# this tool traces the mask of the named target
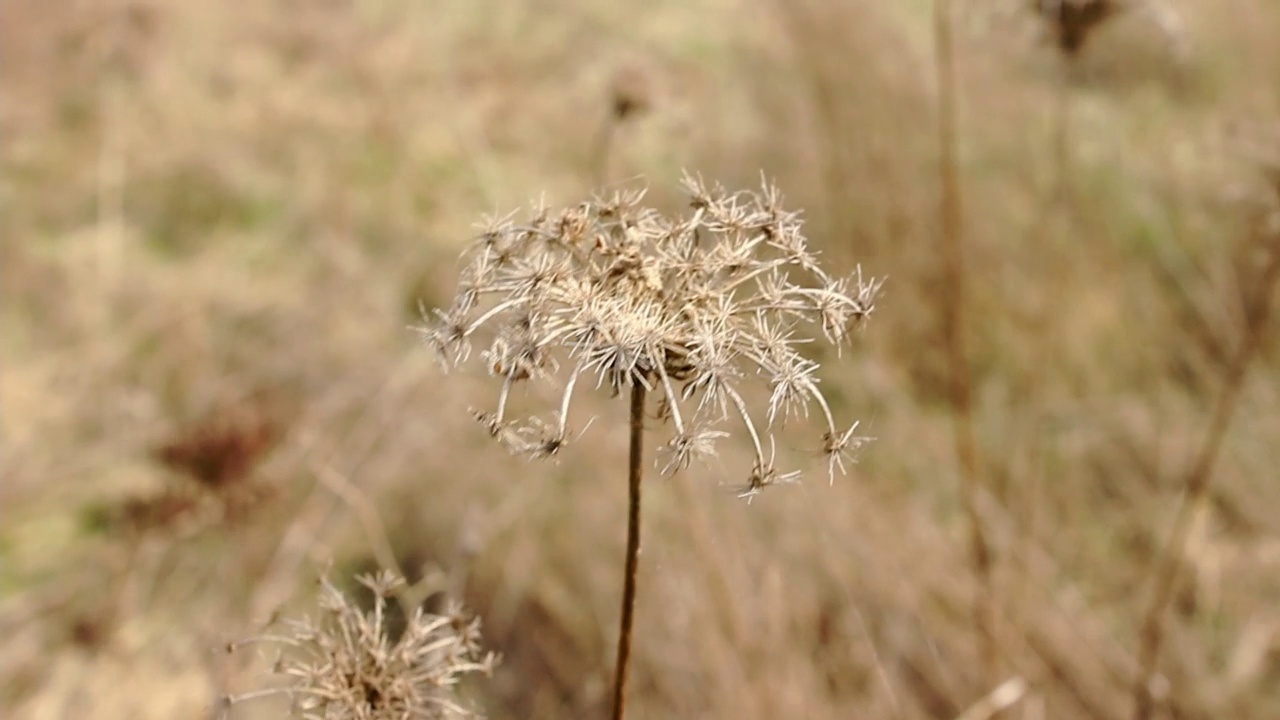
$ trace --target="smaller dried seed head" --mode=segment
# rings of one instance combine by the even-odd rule
[[[285,680],[285,685],[269,691],[248,694],[240,699],[275,693],[287,695],[292,701],[292,716],[309,720],[379,720],[467,718],[480,717],[462,704],[455,687],[464,675],[490,672],[497,659],[480,648],[480,623],[456,606],[439,616],[416,609],[399,638],[392,638],[387,626],[387,601],[403,583],[396,575],[385,572],[357,579],[374,593],[373,610],[365,612],[327,580],[322,580],[319,617],[284,621],[284,630],[255,640],[277,646],[281,652],[273,672]]]
[[[538,203],[524,222],[511,215],[486,219],[466,254],[459,296],[449,311],[426,314],[420,331],[448,368],[466,363],[474,336],[486,335],[481,356],[490,373],[501,382],[496,411],[476,415],[492,435],[512,452],[535,458],[557,457],[565,446],[573,397],[583,376],[616,394],[637,384],[658,394],[659,418],[674,425],[674,437],[661,448],[663,472],[673,473],[710,454],[728,433],[716,427],[729,421],[740,426],[754,451],[753,470],[743,497],[752,497],[764,487],[794,481],[796,473],[779,473],[763,448],[781,419],[806,417],[816,404],[826,428],[815,442],[829,458],[830,473],[845,469],[844,460],[866,440],[838,429],[818,382],[819,364],[799,352],[808,342],[825,341],[839,349],[872,313],[883,281],[864,277],[859,267],[849,276],[830,276],[803,234],[800,213],[785,210],[780,190],[766,182],[759,190],[733,193],[686,175],[690,213],[670,217],[644,205],[644,191],[620,191],[559,210]],[[507,420],[508,402],[516,385],[539,384],[560,388],[556,422]],[[758,383],[769,394],[763,424],[748,408],[751,386]]]

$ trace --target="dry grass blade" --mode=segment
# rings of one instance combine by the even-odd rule
[[[1025,696],[1028,690],[1027,682],[1022,677],[1014,677],[1002,683],[994,689],[986,696],[965,711],[955,720],[989,720],[1005,710],[1011,707]]]

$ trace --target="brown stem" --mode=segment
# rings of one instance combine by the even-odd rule
[[[1070,76],[1074,68],[1072,64],[1073,58],[1067,57],[1060,70],[1060,77],[1055,89],[1055,122],[1053,132],[1054,190],[1052,194],[1052,201],[1062,213],[1069,215],[1072,209],[1071,164],[1071,87]]]
[[[593,141],[590,159],[590,174],[593,187],[603,190],[610,179],[610,163],[615,135],[620,123],[617,114],[610,113],[603,121]]]
[[[628,474],[629,484],[629,502],[628,531],[624,583],[615,675],[612,720],[622,720],[625,714],[625,692],[628,675],[637,580],[638,560],[640,545],[640,527],[643,425],[646,389],[643,383],[636,381],[632,384],[630,412],[630,449]]]
[[[980,488],[978,455],[973,426],[972,388],[964,334],[964,304],[965,294],[962,202],[958,163],[957,138],[956,79],[950,0],[935,0],[935,59],[937,64],[941,195],[941,248],[945,271],[944,294],[941,298],[949,371],[949,391],[954,421],[955,442],[962,483],[962,498],[968,526],[970,563],[979,583],[979,594],[973,608],[980,660],[987,681],[994,682],[996,657],[991,553],[977,505]]]
[[[1268,327],[1272,304],[1271,297],[1280,279],[1280,238],[1271,238],[1270,255],[1246,311],[1244,335],[1228,366],[1203,444],[1183,479],[1183,497],[1168,538],[1160,553],[1154,573],[1154,587],[1143,616],[1139,634],[1138,675],[1134,685],[1134,720],[1149,720],[1154,712],[1155,698],[1151,688],[1155,667],[1164,636],[1164,618],[1181,573],[1186,544],[1196,512],[1206,502],[1212,482],[1212,471],[1240,396],[1249,365],[1259,350]]]

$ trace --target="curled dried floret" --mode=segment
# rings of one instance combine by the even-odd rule
[[[704,460],[716,454],[715,443],[722,438],[728,437],[729,433],[722,431],[699,429],[692,429],[679,433],[667,443],[659,448],[660,455],[664,455],[666,459],[662,469],[663,474],[670,475],[687,468],[696,460]]]
[[[844,460],[848,459],[853,463],[856,454],[865,444],[871,441],[870,437],[855,435],[860,423],[855,421],[849,429],[839,433],[828,431],[823,438],[823,452],[828,457],[829,467],[829,475],[833,482],[837,468],[842,475],[847,473]]]
[[[798,470],[786,472],[779,472],[774,463],[774,453],[771,451],[769,460],[759,458],[753,468],[745,484],[737,488],[737,496],[741,499],[745,499],[749,502],[766,488],[779,485],[795,484],[802,473]]]

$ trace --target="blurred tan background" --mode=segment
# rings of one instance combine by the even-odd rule
[[[234,4],[188,0],[7,0],[0,10],[0,119],[3,141],[0,343],[0,704],[9,718],[210,718],[215,697],[262,686],[254,653],[219,654],[220,645],[258,633],[274,611],[307,612],[322,571],[345,583],[353,573],[393,563],[427,591],[464,597],[505,659],[493,678],[465,690],[493,718],[594,718],[606,712],[625,532],[624,409],[600,396],[589,438],[554,465],[507,458],[469,418],[467,407],[491,403],[495,388],[480,374],[443,376],[407,327],[454,292],[457,255],[482,213],[512,210],[537,197],[570,204],[604,183],[647,183],[658,206],[679,210],[682,168],[738,188],[775,178],[831,267],[889,277],[885,297],[851,353],[823,358],[827,396],[875,438],[850,476],[829,486],[820,473],[744,505],[718,484],[740,482],[733,459],[648,486],[631,704],[632,718],[958,718],[1003,679],[1023,678],[1026,689],[1004,718],[1129,718],[1145,609],[1188,474],[1221,414],[1231,419],[1175,558],[1179,570],[1158,655],[1158,718],[1280,718],[1280,364],[1269,324],[1250,329],[1280,181],[1280,4],[1258,0],[1171,0],[1161,6],[1181,22],[1173,37],[1149,12],[1123,12],[1097,27],[1077,53],[1063,53],[1028,3],[958,1],[954,6],[973,426],[979,458],[977,506],[993,561],[988,590],[972,571],[947,387],[944,264],[939,248],[938,116],[930,2],[710,0],[617,4],[567,0],[286,0]],[[995,675],[982,670],[971,607],[985,596],[994,612]],[[237,705],[234,718],[280,717],[280,704]],[[784,446],[787,463],[818,468],[823,460]],[[1237,349],[1252,341],[1259,350],[1240,368]],[[1223,399],[1242,369],[1237,401]]]

